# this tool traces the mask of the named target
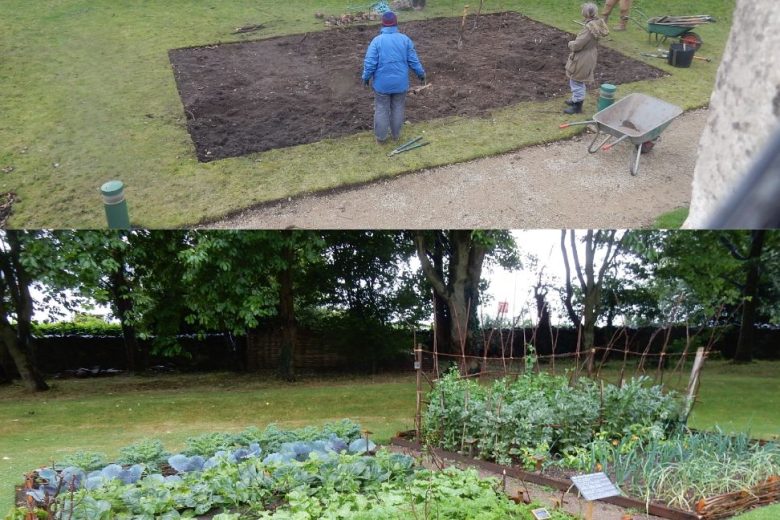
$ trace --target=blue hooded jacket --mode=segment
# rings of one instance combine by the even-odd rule
[[[425,72],[416,53],[412,40],[407,36],[399,32],[397,26],[382,28],[379,35],[374,38],[369,46],[365,57],[362,78],[364,82],[374,76],[373,87],[375,91],[384,94],[392,94],[406,92],[409,87],[408,68],[412,68],[419,78],[425,77]]]

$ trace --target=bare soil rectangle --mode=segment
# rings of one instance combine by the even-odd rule
[[[378,32],[378,25],[350,27],[253,41],[171,50],[169,56],[199,161],[203,162],[347,135],[373,128],[373,93],[359,81],[367,45]],[[399,29],[413,39],[431,87],[407,97],[406,120],[416,122],[450,116],[483,116],[495,109],[525,101],[561,97],[569,93],[564,67],[569,52],[567,44],[574,36],[511,11],[481,16],[475,29],[473,16],[467,20],[462,49],[457,46],[461,18],[439,18],[401,23]],[[621,84],[664,76],[665,72],[601,46],[595,83]]]

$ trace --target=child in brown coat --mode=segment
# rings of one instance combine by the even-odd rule
[[[597,63],[598,45],[598,40],[608,35],[609,31],[605,23],[597,17],[598,11],[596,4],[588,2],[582,5],[581,13],[585,21],[584,27],[577,36],[575,40],[569,42],[568,46],[571,51],[565,68],[572,92],[571,99],[565,102],[570,107],[563,111],[568,114],[582,113],[582,106],[586,93],[586,82],[593,82],[595,68]]]

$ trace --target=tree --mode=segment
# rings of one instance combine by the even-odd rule
[[[749,244],[747,254],[739,250],[731,241],[725,244],[729,249],[733,257],[741,261],[745,262],[746,278],[743,291],[743,309],[738,342],[734,360],[738,363],[749,363],[752,359],[752,348],[754,340],[754,326],[759,296],[758,291],[761,272],[761,260],[766,234],[766,230],[752,230],[750,234]]]
[[[746,362],[752,359],[752,346],[756,321],[776,320],[780,312],[778,308],[780,289],[780,234],[775,230],[741,230],[737,231],[683,231],[649,232],[645,239],[648,258],[658,259],[653,274],[657,281],[659,299],[682,301],[688,317],[702,324],[711,324],[714,317],[741,325],[735,358],[735,362]]]
[[[561,230],[561,247],[565,270],[565,295],[563,300],[566,311],[574,326],[581,330],[582,338],[582,350],[588,351],[588,374],[592,372],[594,357],[594,348],[595,325],[602,309],[601,293],[607,271],[614,267],[617,256],[621,249],[621,240],[617,238],[616,230],[587,230],[583,239],[584,251],[584,264],[581,264],[577,247],[575,230]],[[574,295],[569,257],[566,244],[567,232],[569,237],[573,262],[582,300],[581,314],[575,310],[573,301]],[[596,263],[596,254],[599,249],[605,250],[599,268]]]
[[[780,21],[780,12],[777,0],[755,0],[747,2],[737,2],[733,12],[727,11],[732,20],[730,33],[717,74],[709,105],[709,120],[699,140],[699,151],[693,175],[690,212],[684,226],[691,228],[709,227],[712,219],[744,181],[750,166],[762,149],[769,146],[780,116],[778,108],[778,86],[780,82],[780,67],[774,66],[774,57],[780,42],[780,33],[776,29]],[[766,209],[772,208],[771,197],[763,193],[764,204],[759,197],[752,197],[757,203],[749,213],[741,216],[742,222],[752,222],[749,227],[774,227],[777,223],[772,223]],[[770,186],[771,170],[767,170],[764,177],[767,181],[766,186]],[[766,60],[759,65],[755,59]]]
[[[440,342],[439,349],[443,352],[454,352],[457,346],[461,352],[471,352],[473,348],[473,334],[477,324],[477,309],[480,303],[480,283],[483,264],[487,258],[507,267],[513,267],[519,264],[514,241],[508,231],[487,231],[451,230],[447,231],[426,232],[420,231],[414,233],[413,239],[422,270],[442,305],[442,311],[446,309],[445,319],[441,319],[438,306],[435,318],[438,332],[446,333],[446,341]]]
[[[143,363],[139,366],[138,361],[147,359],[146,351],[140,352],[137,330],[137,326],[143,313],[143,306],[148,303],[137,273],[141,249],[138,243],[138,238],[150,232],[143,231],[61,230],[45,233],[31,246],[28,260],[29,266],[35,277],[48,292],[50,297],[66,308],[72,308],[78,302],[91,299],[110,306],[113,315],[120,321],[125,349],[126,370],[131,373],[144,368]],[[74,291],[74,295],[63,291]]]
[[[261,320],[274,318],[282,334],[282,346],[279,369],[280,376],[288,381],[294,379],[294,358],[296,338],[295,302],[297,287],[296,282],[312,264],[321,261],[322,239],[316,233],[299,231],[194,231],[190,236],[191,246],[181,252],[180,257],[183,263],[183,280],[189,287],[187,299],[188,312],[186,320],[200,330],[226,330],[236,334],[243,334],[259,325]]]
[[[33,309],[33,301],[29,292],[30,280],[22,259],[26,236],[25,232],[9,230],[5,234],[0,251],[0,336],[4,347],[27,388],[32,391],[45,391],[49,388],[36,365],[33,339],[31,333],[31,324]]]
[[[322,261],[309,270],[303,284],[310,290],[300,295],[302,306],[314,313],[309,319],[312,326],[323,326],[332,342],[356,357],[354,366],[370,368],[374,372],[382,360],[398,354],[399,330],[408,330],[430,314],[430,293],[424,275],[410,263],[415,254],[415,248],[405,232],[367,230],[363,231],[331,231],[323,233],[325,244]]]

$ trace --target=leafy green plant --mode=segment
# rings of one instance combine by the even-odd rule
[[[160,467],[167,459],[171,454],[164,449],[162,442],[156,439],[144,439],[135,444],[120,449],[118,463],[124,465],[145,464],[149,472],[159,471]]]
[[[87,478],[88,485],[75,487],[67,493],[53,495],[46,505],[47,511],[17,508],[7,516],[7,520],[25,520],[30,512],[48,520],[74,519],[97,520],[171,520],[217,513],[214,518],[224,520],[243,518],[301,519],[310,518],[404,519],[408,518],[487,519],[531,519],[529,506],[514,504],[500,491],[497,480],[482,480],[474,469],[465,471],[453,468],[438,472],[421,469],[409,456],[382,450],[371,456],[324,450],[313,450],[301,459],[280,456],[237,458],[226,452],[211,458],[208,463],[190,471],[166,477],[158,473],[140,475],[138,479],[124,480],[120,478]],[[274,426],[263,430],[251,429],[236,435],[199,436],[189,444],[206,446],[264,437],[275,442],[285,439],[319,436],[331,440],[335,435],[354,436],[360,431],[359,425],[348,420],[319,427],[285,431]],[[152,462],[164,452],[159,441],[147,440],[121,450],[126,460]],[[300,440],[287,444],[280,444],[286,451],[308,442]],[[315,440],[308,444],[326,446],[328,442]],[[555,520],[571,518],[556,512]],[[49,479],[56,479],[56,473],[51,469]]]
[[[188,456],[193,456],[198,455],[208,457],[221,450],[226,450],[235,446],[236,436],[226,433],[217,433],[215,432],[187,438],[185,442],[185,448],[182,453]]]
[[[537,459],[557,454],[570,455],[600,436],[610,439],[630,438],[639,432],[660,438],[675,425],[679,416],[679,404],[674,393],[665,393],[659,386],[650,386],[647,378],[632,379],[621,387],[601,384],[582,377],[573,387],[565,376],[529,372],[515,380],[500,379],[485,387],[470,379],[462,379],[456,370],[452,370],[439,379],[429,397],[423,420],[423,435],[427,442],[453,451],[470,452],[474,455],[501,463],[536,464]]]
[[[55,467],[60,468],[73,467],[77,467],[85,471],[91,471],[103,468],[108,464],[107,456],[103,452],[83,451],[79,451],[65,456],[61,461],[55,463]]]

